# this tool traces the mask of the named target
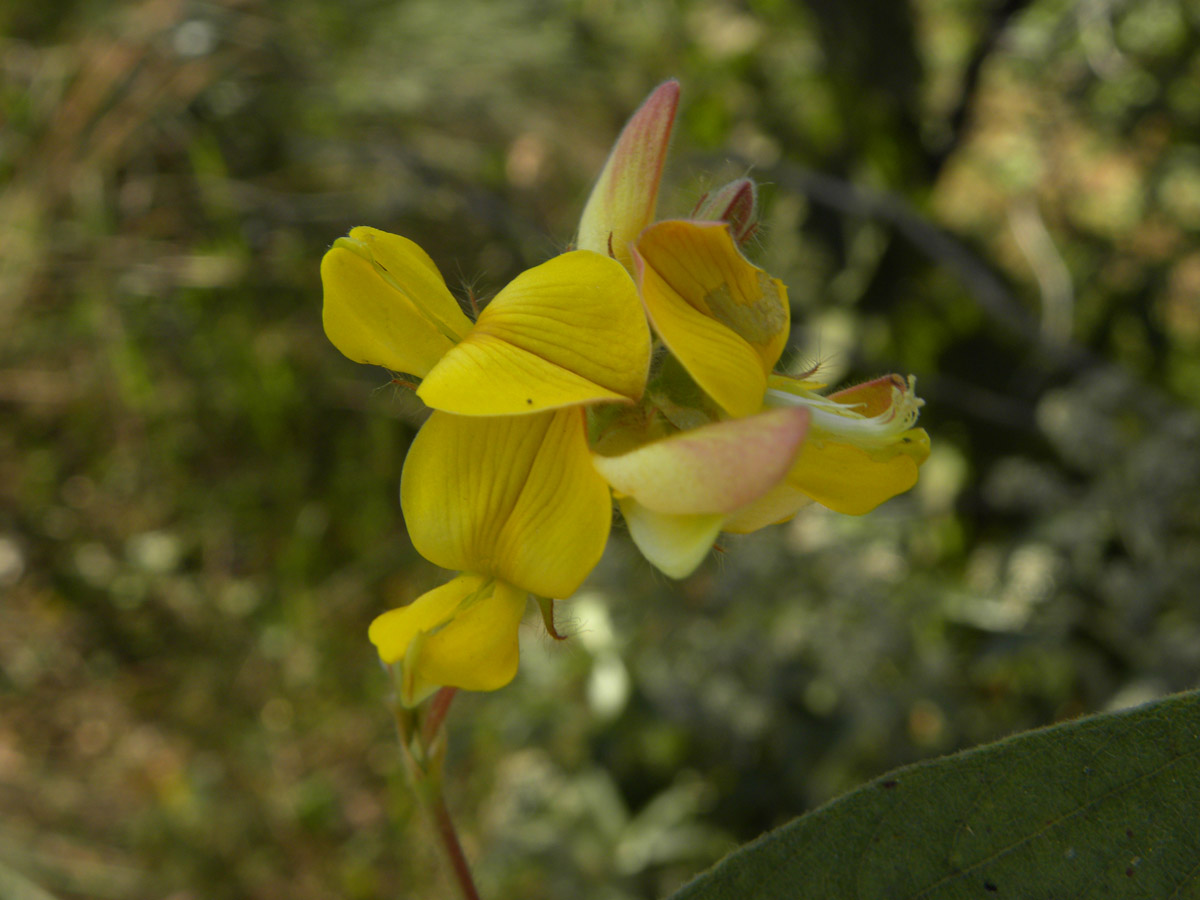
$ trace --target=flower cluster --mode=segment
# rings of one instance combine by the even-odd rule
[[[584,209],[575,249],[525,272],[498,293],[473,322],[463,312],[427,254],[405,238],[361,226],[336,242],[322,261],[325,333],[347,357],[420,378],[416,393],[433,411],[412,444],[401,476],[401,504],[414,547],[431,562],[462,574],[410,604],[377,617],[368,634],[385,662],[400,664],[403,703],[417,704],[440,686],[492,691],[512,680],[518,663],[517,632],[529,595],[537,596],[552,630],[552,599],[572,595],[598,561],[608,538],[614,497],[638,549],[662,572],[680,579],[700,565],[721,531],[745,533],[786,520],[811,501],[847,514],[861,514],[913,486],[930,447],[927,434],[915,426],[919,408],[912,377],[888,376],[834,394],[820,394],[824,384],[773,372],[789,336],[790,312],[785,285],[748,261],[738,249],[756,228],[757,196],[755,183],[743,178],[703,198],[690,219],[655,221],[658,188],[680,93],[673,80],[656,89],[624,128]]]

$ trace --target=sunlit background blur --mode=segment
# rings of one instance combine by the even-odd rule
[[[734,846],[890,768],[1036,726],[1194,686],[1200,678],[1200,6],[1196,0],[570,0],[136,0],[3,0],[0,20],[0,897],[192,900],[447,897],[453,892],[406,788],[384,699],[388,686],[364,634],[369,620],[445,578],[410,549],[396,499],[401,462],[423,413],[386,373],[346,361],[321,332],[318,260],[334,238],[363,223],[418,239],[460,296],[484,297],[569,244],[586,193],[624,119],[657,82],[676,75],[685,93],[659,212],[686,216],[703,190],[749,171],[763,183],[764,223],[751,256],[791,286],[794,370],[820,362],[835,385],[895,371],[916,374],[935,448],[917,490],[858,520],[808,510],[791,523],[724,546],[691,580],[672,584],[640,560],[618,523],[605,560],[567,611],[571,640],[554,645],[530,619],[518,679],[499,694],[461,696],[451,715],[450,797],[485,898],[658,899]]]

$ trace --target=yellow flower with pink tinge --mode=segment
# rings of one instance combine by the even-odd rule
[[[518,668],[517,632],[531,593],[547,608],[574,592],[598,561],[608,538],[614,497],[642,554],[667,575],[684,578],[702,562],[721,531],[748,532],[789,518],[812,500],[843,513],[861,514],[913,486],[929,448],[928,436],[914,424],[920,407],[912,377],[889,376],[835,394],[819,394],[823,384],[773,373],[789,337],[790,314],[785,285],[748,261],[738,247],[756,228],[757,196],[752,180],[742,178],[704,198],[691,219],[655,221],[658,190],[679,98],[679,85],[673,80],[657,88],[625,126],[589,198],[580,223],[576,248],[517,276],[471,322],[450,293],[430,257],[408,239],[362,226],[336,242],[322,261],[325,333],[347,357],[418,377],[417,395],[434,411],[410,447],[402,476],[401,505],[413,544],[432,563],[463,574],[373,622],[369,635],[385,662],[400,665],[402,702],[416,704],[441,686],[490,691],[509,683]]]

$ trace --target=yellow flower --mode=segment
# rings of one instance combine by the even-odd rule
[[[682,578],[696,567],[731,517],[768,494],[784,478],[804,439],[809,417],[801,410],[781,411],[736,420],[712,421],[660,394],[627,415],[595,411],[594,431],[601,442],[593,462],[612,487],[634,540],[647,558],[669,575]],[[636,248],[652,233],[663,237],[662,247],[667,254],[684,233],[665,235],[654,222],[657,194],[679,98],[679,83],[670,80],[655,89],[623,129],[588,200],[579,227],[577,246],[612,255],[644,282],[640,285],[645,302],[647,273]],[[680,278],[698,280],[712,287],[711,309],[746,320],[760,314],[770,320],[758,330],[770,332],[757,352],[770,359],[749,388],[755,398],[738,406],[741,417],[760,409],[769,369],[787,341],[789,321],[784,286],[756,270],[735,269],[706,266],[694,271],[675,272]],[[752,181],[743,178],[703,198],[695,212],[732,221],[741,241],[754,232],[757,197]],[[691,421],[664,431],[664,405]],[[719,335],[720,324],[695,317],[683,327],[699,328]],[[746,350],[745,342],[739,340],[735,351]],[[718,354],[730,352],[727,346],[715,348]],[[693,252],[687,262],[703,261]],[[745,303],[754,293],[757,305]],[[737,381],[749,374],[738,369]]]
[[[612,486],[634,541],[650,561],[671,577],[686,577],[702,560],[721,531],[748,532],[789,518],[812,499],[840,513],[861,514],[913,486],[930,447],[927,434],[914,426],[921,403],[913,391],[913,380],[890,376],[828,397],[816,393],[819,384],[771,373],[788,338],[789,312],[785,286],[742,257],[726,223],[664,220],[644,230],[632,248],[633,265],[642,300],[654,329],[687,377],[658,378],[662,390],[651,389],[647,401],[655,405],[661,417],[620,416],[597,436],[595,465]],[[668,492],[661,489],[666,473],[674,473]],[[684,397],[691,384],[704,394]]]
[[[672,577],[684,577],[699,565],[720,531],[747,532],[782,521],[813,500],[842,513],[861,514],[912,486],[929,449],[928,436],[914,425],[920,405],[912,379],[890,376],[825,397],[819,383],[772,373],[789,338],[790,312],[785,285],[747,261],[737,249],[756,229],[757,191],[744,177],[702,198],[690,221],[655,221],[658,189],[679,98],[679,84],[670,80],[654,90],[622,131],[584,208],[575,249],[519,275],[471,322],[451,295],[431,259],[412,241],[364,226],[337,241],[322,261],[325,332],[345,356],[421,378],[417,394],[434,411],[411,445],[402,475],[401,504],[413,544],[431,563],[463,573],[413,602],[376,618],[368,634],[385,662],[400,664],[402,702],[414,705],[442,685],[474,690],[496,690],[513,679],[518,663],[517,632],[529,594],[555,599],[573,593],[599,559],[611,528],[611,495],[616,497],[635,542],[651,562]],[[663,345],[651,367],[650,324]]]
[[[580,224],[578,247],[611,254],[634,274],[646,315],[671,356],[660,362],[651,391],[637,410],[606,412],[601,406],[591,411],[594,463],[611,486],[636,545],[653,564],[672,577],[685,577],[699,565],[721,531],[749,532],[787,519],[812,500],[842,513],[859,514],[912,487],[930,446],[926,433],[914,427],[921,402],[913,391],[913,380],[891,376],[826,398],[815,392],[821,385],[772,373],[791,332],[786,286],[746,260],[737,248],[757,230],[757,193],[753,180],[741,178],[701,198],[690,221],[654,221],[658,190],[679,99],[679,83],[670,80],[654,90],[623,129],[590,196]]]
[[[415,548],[434,564],[466,574],[375,620],[368,634],[385,662],[401,664],[402,702],[414,705],[442,685],[488,691],[509,683],[517,667],[517,630],[529,593],[549,598],[571,595],[600,558],[612,519],[608,487],[590,463],[582,405],[598,403],[634,404],[643,394],[649,362],[649,331],[634,284],[620,263],[587,249],[563,254],[516,277],[472,322],[461,310],[428,256],[413,241],[369,228],[357,228],[335,243],[322,262],[325,333],[348,358],[421,377],[417,393],[435,411],[413,441],[402,475],[401,504]]]

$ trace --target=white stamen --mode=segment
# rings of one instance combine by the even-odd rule
[[[885,446],[916,425],[920,408],[925,402],[915,395],[915,377],[910,375],[905,388],[892,386],[892,402],[886,410],[875,416],[867,416],[856,410],[864,404],[841,403],[806,389],[798,388],[792,391],[769,389],[766,393],[766,403],[770,406],[796,406],[808,409],[811,416],[811,427],[827,437],[844,439],[860,447]]]

